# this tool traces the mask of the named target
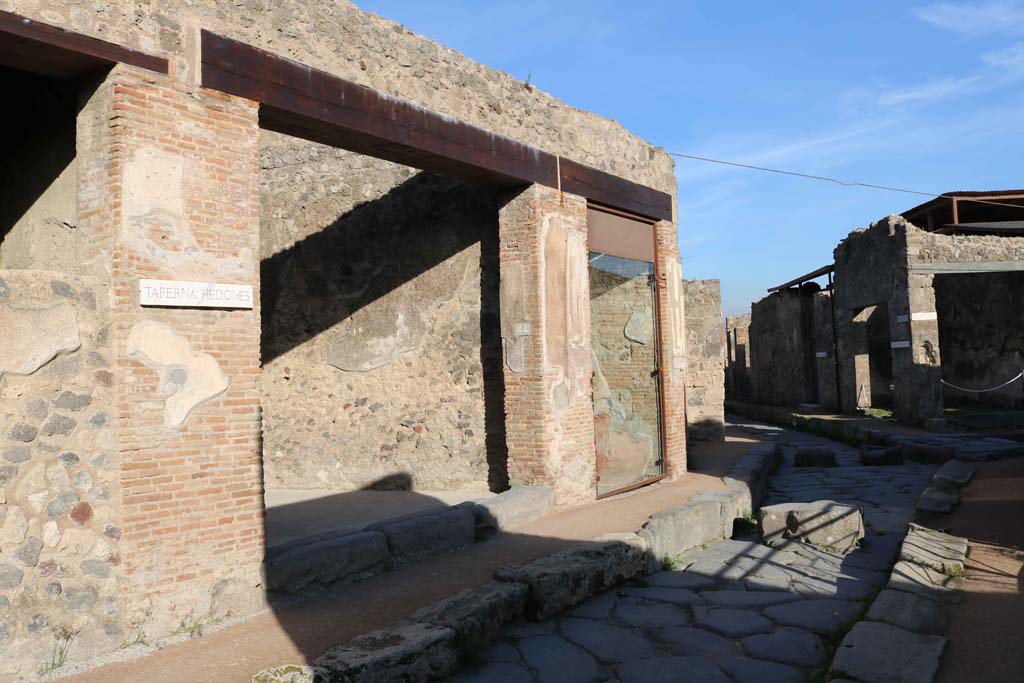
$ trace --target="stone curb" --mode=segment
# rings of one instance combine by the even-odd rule
[[[876,597],[862,621],[855,624],[837,648],[829,669],[831,680],[847,678],[865,681],[904,681],[908,683],[929,683],[935,679],[947,640],[942,636],[948,623],[951,605],[959,601],[963,582],[964,563],[968,550],[967,540],[911,524],[900,549],[900,561],[893,567],[888,584]]]
[[[316,592],[330,585],[341,585],[366,579],[405,564],[448,553],[493,535],[502,529],[523,524],[546,514],[553,506],[553,491],[547,486],[528,486],[511,489],[484,501],[463,503],[447,508],[422,512],[381,521],[356,532],[328,533],[294,540],[268,549],[263,569],[263,581],[267,589],[294,594]]]
[[[253,677],[253,683],[324,683],[334,681],[356,683],[439,680],[458,672],[467,653],[495,636],[505,624],[520,616],[539,621],[637,576],[652,574],[661,569],[665,559],[709,542],[731,536],[734,520],[752,516],[764,498],[770,477],[782,460],[771,443],[752,447],[724,476],[725,489],[698,492],[687,503],[655,513],[636,533],[609,534],[587,542],[582,542],[525,564],[500,568],[495,574],[496,580],[476,589],[463,591],[414,613],[408,622],[364,635],[329,650],[310,666],[288,665],[262,671]],[[549,493],[533,491],[497,505],[463,504],[452,509],[474,511],[478,533],[503,520],[520,519],[525,499],[550,500]]]
[[[992,460],[1008,457],[1024,456],[1024,444],[1006,439],[980,436],[976,433],[938,433],[933,436],[927,435],[893,433],[813,416],[796,414],[789,408],[732,401],[726,401],[726,411],[752,419],[785,427],[789,427],[853,445],[897,446],[902,449],[904,457],[914,460],[939,463],[954,459],[962,461],[977,461]]]

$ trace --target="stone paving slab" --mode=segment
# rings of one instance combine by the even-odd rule
[[[854,626],[835,653],[830,669],[835,674],[849,676],[865,683],[931,683],[937,671],[946,640],[939,636],[917,634],[894,626],[872,622],[861,622]]]
[[[864,538],[845,555],[786,538],[771,548],[753,539],[718,540],[671,557],[670,568],[618,586],[539,622],[520,622],[507,626],[474,672],[463,673],[457,681],[643,681],[727,681],[767,683],[804,680],[827,665],[832,655],[826,643],[867,609],[872,599],[884,589],[911,519],[915,501],[938,467],[914,462],[880,468],[860,465],[858,450],[809,435],[773,429],[775,441],[788,443],[781,469],[772,478],[764,493],[766,504],[830,501],[864,510]],[[827,446],[835,453],[836,467],[795,467],[793,459],[799,447]]]

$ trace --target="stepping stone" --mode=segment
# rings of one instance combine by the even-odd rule
[[[916,524],[910,524],[908,534],[923,534],[930,540],[934,542],[956,551],[958,553],[966,556],[970,544],[966,538],[951,535]]]
[[[688,626],[690,622],[688,614],[685,610],[671,604],[660,602],[651,602],[632,597],[622,597],[612,612],[614,618],[631,626],[642,628],[661,628],[673,626]]]
[[[705,588],[716,586],[716,582],[708,577],[683,571],[661,571],[646,577],[645,582],[650,586],[673,588],[682,588],[692,590],[701,590]]]
[[[600,678],[600,666],[596,659],[584,650],[555,634],[525,638],[517,644],[527,666],[536,672],[538,681],[545,683],[590,683]]]
[[[904,561],[900,561],[894,566],[886,588],[912,593],[945,604],[958,602],[960,598],[960,591],[964,582],[963,577],[953,577],[947,576],[927,567]]]
[[[722,661],[719,666],[737,683],[804,683],[807,679],[806,673],[802,669],[778,663],[748,658],[736,658]]]
[[[851,551],[864,536],[864,525],[859,508],[828,500],[820,500],[809,503],[787,503],[765,506],[759,511],[761,532],[766,544],[773,545],[783,540],[794,539],[843,554]]]
[[[706,658],[695,656],[677,656],[673,657],[660,657],[630,662],[617,667],[618,679],[621,683],[731,683],[730,678]]]
[[[916,509],[920,511],[936,513],[945,513],[950,512],[955,505],[959,503],[959,496],[956,492],[945,491],[935,486],[930,486],[923,491],[918,499]]]
[[[759,633],[769,633],[774,627],[772,621],[751,610],[723,607],[706,607],[698,606],[693,608],[694,625],[720,634],[730,638],[738,638]]]
[[[562,636],[586,649],[604,661],[617,663],[650,657],[656,654],[652,643],[638,634],[620,627],[604,622],[587,619],[565,618],[560,621],[560,632]]]
[[[676,588],[652,587],[627,587],[621,592],[625,595],[641,598],[647,600],[651,600],[686,606],[703,602],[698,594],[686,589]]]
[[[770,607],[764,610],[763,614],[780,625],[798,627],[824,635],[829,635],[837,631],[844,625],[856,618],[863,608],[860,604],[843,600],[827,599],[810,599]]]
[[[944,634],[949,618],[949,612],[943,605],[930,599],[908,592],[893,590],[884,590],[877,596],[867,613],[866,620],[882,622],[914,632],[935,635]]]
[[[675,654],[687,656],[702,656],[717,660],[740,656],[741,652],[739,646],[736,642],[705,630],[689,627],[671,627],[654,632],[655,636],[667,649]]]
[[[733,607],[760,607],[785,603],[801,599],[800,595],[792,592],[776,591],[748,591],[723,590],[719,591],[705,591],[700,595],[708,604]]]
[[[814,667],[821,663],[827,654],[821,639],[810,631],[782,626],[773,633],[750,636],[742,640],[742,646],[747,655],[755,658],[804,667]]]
[[[968,484],[975,474],[975,468],[969,466],[957,460],[950,460],[942,465],[933,477],[933,481],[938,480],[945,481],[957,487],[962,487]]]
[[[898,446],[884,447],[876,447],[862,446],[860,452],[860,464],[866,466],[890,466],[901,465],[905,462],[902,448]]]
[[[918,634],[886,624],[871,622],[859,622],[847,635],[837,649],[829,669],[837,676],[845,676],[864,681],[890,681],[902,683],[932,683],[937,672],[946,639],[938,636]]]
[[[529,670],[519,664],[499,662],[485,665],[477,669],[468,669],[449,679],[449,683],[532,683],[533,677]]]
[[[835,452],[832,448],[821,446],[799,446],[796,450],[794,457],[794,466],[799,467],[834,467],[837,465]]]

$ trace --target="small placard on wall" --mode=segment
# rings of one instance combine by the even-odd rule
[[[251,285],[182,281],[139,279],[139,303],[143,306],[249,309],[253,309],[253,289]]]

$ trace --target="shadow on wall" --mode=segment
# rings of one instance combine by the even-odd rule
[[[401,457],[439,460],[448,453],[456,454],[448,469],[461,467],[460,450],[486,451],[486,481],[493,492],[508,488],[504,423],[504,390],[499,315],[498,190],[428,173],[418,173],[378,198],[355,207],[320,230],[261,261],[262,347],[264,365],[280,358],[288,366],[276,387],[281,399],[268,401],[267,453],[284,452],[296,462],[278,464],[271,458],[267,469],[285,471],[291,482],[268,479],[272,486],[313,485],[347,489],[333,481],[310,481],[309,471],[287,473],[303,457],[302,448],[368,457],[372,462],[355,461],[350,465],[370,480],[384,476],[382,462],[404,463]],[[311,392],[332,408],[344,405],[349,422],[336,426],[329,414],[312,427],[310,437],[327,439],[320,447],[299,433],[309,415],[296,416],[291,424],[275,423],[291,401]],[[314,362],[288,353],[310,342],[317,350]],[[443,472],[433,472],[425,488],[446,488]],[[373,371],[386,375],[388,384],[367,389]],[[312,373],[303,363],[322,366]],[[273,222],[263,225],[263,231],[276,229]],[[424,486],[418,472],[416,486]],[[479,248],[478,262],[471,251]]]
[[[0,66],[0,85],[6,93],[17,93],[18,106],[6,107],[4,115],[5,140],[0,152],[0,245],[11,248],[5,241],[24,220],[29,223],[18,237],[17,258],[3,253],[2,267],[24,268],[33,266],[30,255],[34,250],[31,240],[42,241],[52,233],[62,235],[73,231],[76,226],[63,223],[61,219],[73,219],[76,212],[76,181],[71,168],[76,156],[76,117],[78,110],[76,85]],[[61,187],[56,187],[61,176],[67,176]]]

